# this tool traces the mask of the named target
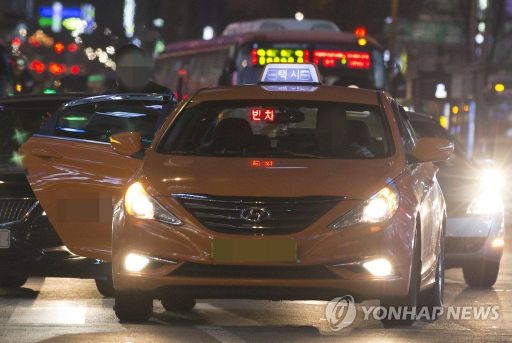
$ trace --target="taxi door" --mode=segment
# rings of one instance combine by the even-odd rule
[[[141,165],[142,160],[117,154],[108,143],[68,138],[34,135],[21,147],[19,152],[31,186],[54,228],[68,249],[74,254],[95,259],[110,260],[112,214],[113,206],[122,196],[122,188]]]

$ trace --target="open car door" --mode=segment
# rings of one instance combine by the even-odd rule
[[[175,106],[174,97],[148,94],[116,94],[114,95],[103,95],[76,100],[65,105],[49,119],[38,135],[33,136],[19,149],[19,157],[23,166],[26,170],[28,181],[58,235],[70,251],[78,255],[95,259],[110,260],[111,238],[111,227],[113,206],[122,196],[121,192],[130,177],[132,177],[141,164],[142,160],[115,152],[109,143],[111,135],[122,132],[139,132],[142,146],[148,146],[152,141],[155,131]]]
[[[112,149],[109,143],[34,135],[20,149],[23,164],[30,184],[54,228],[68,249],[75,254],[95,259],[110,260],[112,213],[114,204],[122,197],[122,189],[141,164],[142,160],[119,154]]]

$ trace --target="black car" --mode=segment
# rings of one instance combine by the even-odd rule
[[[38,276],[94,278],[101,294],[112,295],[111,274],[110,264],[103,261],[93,260],[76,255],[69,251],[53,228],[32,191],[21,165],[23,157],[17,150],[32,134],[49,134],[64,139],[109,142],[110,135],[120,132],[137,130],[143,132],[143,141],[146,146],[150,144],[154,133],[176,104],[174,97],[167,95],[145,94],[114,94],[85,97],[71,95],[39,96],[8,98],[0,100],[0,287],[9,288],[21,287],[29,276]]]
[[[446,268],[462,268],[465,281],[468,285],[478,287],[491,287],[496,281],[499,271],[504,242],[504,208],[501,191],[503,179],[498,170],[477,165],[468,157],[465,149],[443,128],[431,116],[415,113],[409,113],[414,130],[419,137],[436,137],[450,139],[455,142],[455,151],[452,157],[446,162],[437,163],[439,170],[438,177],[447,205],[447,218],[445,246],[446,260]]]

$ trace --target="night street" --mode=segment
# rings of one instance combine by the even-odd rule
[[[10,292],[0,289],[0,335],[2,343],[19,342],[152,342],[293,342],[339,342],[341,338],[350,338],[352,342],[408,342],[413,339],[417,342],[463,342],[474,341],[499,342],[512,341],[512,250],[509,246],[505,253],[499,277],[494,289],[482,290],[468,288],[464,283],[460,269],[446,271],[445,306],[456,305],[499,305],[500,320],[477,321],[473,320],[449,321],[443,318],[433,323],[421,321],[408,328],[384,329],[380,322],[374,320],[363,322],[360,310],[356,322],[349,327],[335,333],[330,330],[324,318],[324,302],[280,302],[237,300],[223,300],[201,301],[190,314],[166,313],[158,301],[154,302],[155,314],[147,324],[120,324],[112,309],[114,299],[105,299],[98,295],[93,280],[60,279],[52,278],[45,279],[33,278],[22,289]]]
[[[512,342],[512,21],[512,0],[107,0],[0,0],[0,343],[49,342],[235,342],[463,342]]]

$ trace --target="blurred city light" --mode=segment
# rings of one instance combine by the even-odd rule
[[[501,83],[496,83],[494,86],[494,90],[499,93],[501,93],[505,91],[506,89],[505,84]]]
[[[214,36],[214,28],[208,25],[203,28],[203,33],[202,38],[205,40],[211,40]]]
[[[134,20],[135,18],[136,5],[135,0],[125,0],[124,2],[123,21],[123,26],[125,30],[125,35],[129,38],[133,37],[135,28]]]
[[[304,14],[301,12],[299,11],[295,13],[295,19],[298,21],[302,21],[304,18]]]
[[[474,39],[477,44],[482,44],[484,42],[485,38],[483,34],[479,32],[479,33],[476,34]]]
[[[75,75],[79,74],[81,70],[79,66],[77,65],[72,65],[70,68],[70,73],[74,75]]]
[[[435,97],[438,99],[443,99],[447,98],[447,94],[446,85],[443,83],[438,83],[436,86]]]
[[[44,72],[46,68],[45,64],[41,61],[37,59],[35,60],[33,60],[30,65],[30,69],[34,70],[36,73],[40,74]]]
[[[65,45],[61,42],[56,42],[54,46],[54,50],[57,54],[61,54],[65,49]]]
[[[164,21],[165,23],[164,19],[160,18],[155,18],[153,21],[153,25],[158,28],[162,28],[164,25]]]
[[[78,49],[78,45],[75,43],[69,43],[67,47],[68,51],[73,53],[77,51]]]

